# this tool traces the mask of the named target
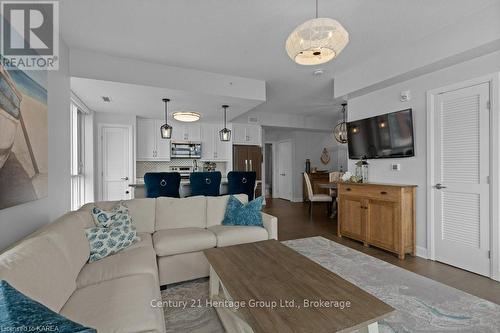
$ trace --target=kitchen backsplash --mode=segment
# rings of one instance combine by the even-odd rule
[[[170,166],[193,166],[193,159],[175,159],[170,161],[136,161],[136,174],[138,178],[143,178],[144,174],[148,172],[170,172]],[[216,162],[217,166],[216,170],[221,172],[224,178],[226,175],[226,162]],[[200,172],[203,167],[203,162],[197,159]]]

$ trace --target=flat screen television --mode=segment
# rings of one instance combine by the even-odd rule
[[[369,118],[353,121],[347,123],[348,145],[349,159],[359,159],[363,158],[370,159],[411,157],[414,156],[414,141],[413,132],[412,109],[403,110]]]

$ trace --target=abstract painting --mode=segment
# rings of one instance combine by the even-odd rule
[[[46,197],[48,190],[48,116],[47,93],[47,71],[38,71],[7,70],[0,64],[0,209],[2,209]]]

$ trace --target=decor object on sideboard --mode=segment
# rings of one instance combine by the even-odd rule
[[[0,209],[18,205],[46,197],[48,193],[48,109],[46,84],[47,74],[41,73],[34,76],[33,71],[9,70],[0,65]],[[75,174],[79,172],[72,168],[71,172]],[[73,107],[71,112],[78,112]]]
[[[320,159],[323,164],[325,165],[329,163],[330,161],[330,157],[328,152],[326,148],[323,148],[322,154]]]
[[[345,102],[343,103],[342,104],[342,109],[341,111],[343,115],[343,121],[336,125],[336,126],[333,131],[336,141],[342,144],[344,144],[348,142],[347,130],[346,117],[346,109],[347,103]]]
[[[171,139],[173,127],[168,124],[168,102],[170,102],[170,99],[166,98],[163,98],[162,101],[164,102],[165,106],[165,124],[161,126],[160,130],[161,132],[161,137],[164,139]]]
[[[230,106],[226,105],[222,105],[223,111],[223,117],[224,127],[223,129],[219,131],[220,140],[223,141],[230,141],[231,139],[231,130],[228,129],[227,126],[226,120],[227,116],[227,108]]]
[[[368,168],[369,164],[366,159],[362,158],[362,159],[355,163],[356,167],[355,174],[358,179],[361,179],[361,182],[365,183],[368,182]]]
[[[336,57],[345,47],[349,41],[349,34],[339,22],[330,18],[318,18],[318,1],[316,0],[316,17],[305,22],[296,27],[286,40],[286,50],[290,58],[300,65],[316,65],[328,62]]]
[[[178,121],[185,122],[193,122],[197,121],[201,118],[201,114],[197,112],[189,111],[177,111],[172,114],[173,118]]]
[[[306,159],[305,166],[305,171],[306,173],[310,173],[311,171],[311,164],[310,159]]]

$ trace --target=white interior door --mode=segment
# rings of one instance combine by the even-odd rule
[[[132,162],[132,131],[130,126],[111,126],[103,125],[101,128],[101,172],[102,185],[101,200],[125,200],[131,198],[131,192],[128,185],[132,182],[133,175]]]
[[[292,143],[289,141],[285,141],[283,142],[279,142],[277,146],[278,150],[277,151],[278,181],[277,181],[279,197],[280,198],[288,200],[292,200]]]
[[[436,96],[434,105],[435,141],[434,171],[436,184],[431,188],[434,192],[435,240],[435,256],[436,260],[480,274],[490,276],[490,214],[489,203],[490,199],[489,170],[490,161],[489,148],[490,135],[489,106],[489,83],[485,83],[443,93]]]

